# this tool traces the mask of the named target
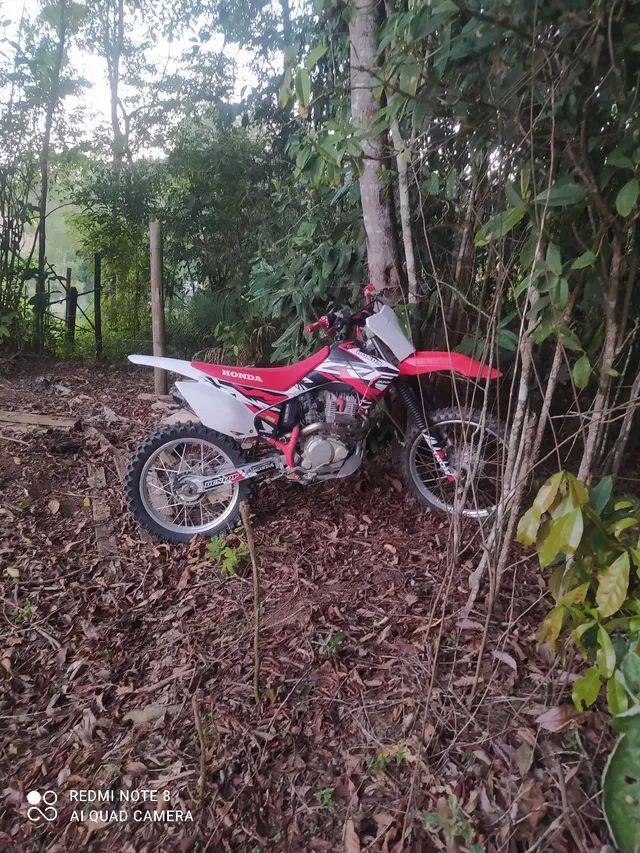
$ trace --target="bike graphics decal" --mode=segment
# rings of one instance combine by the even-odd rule
[[[240,471],[235,471],[230,473],[207,479],[202,482],[202,488],[206,491],[219,487],[219,486],[231,484],[245,479],[245,478]]]

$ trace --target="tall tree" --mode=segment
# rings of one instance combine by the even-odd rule
[[[57,23],[56,30],[56,38],[47,91],[45,121],[40,156],[40,187],[38,241],[38,269],[36,283],[36,294],[34,302],[34,348],[41,353],[44,345],[44,321],[46,306],[46,223],[49,178],[49,162],[54,115],[60,100],[60,84],[66,44],[68,23],[67,16],[67,0],[59,0],[55,7],[47,7],[46,11],[55,13]]]
[[[352,119],[362,136],[363,162],[360,180],[360,190],[367,247],[367,255],[370,281],[379,290],[387,288],[398,289],[400,282],[398,255],[390,202],[391,192],[388,168],[386,164],[387,140],[386,132],[372,135],[370,126],[371,118],[380,109],[380,102],[374,91],[379,84],[377,69],[377,3],[373,0],[355,0],[353,17],[349,25],[350,43],[350,79]]]

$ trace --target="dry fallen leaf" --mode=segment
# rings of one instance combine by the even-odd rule
[[[472,675],[464,676],[457,679],[453,682],[453,687],[466,687],[473,686],[476,682],[481,683],[485,680],[481,675],[478,679]]]
[[[512,656],[505,652],[497,651],[493,651],[493,657],[503,663],[510,667],[513,671],[517,673],[517,665],[515,660]]]
[[[159,718],[164,714],[167,709],[165,705],[151,704],[141,709],[137,709],[127,712],[122,721],[132,721],[135,726],[143,725]]]
[[[463,630],[478,630],[482,631],[485,627],[480,622],[468,619],[462,619],[457,623],[457,627]]]
[[[519,809],[522,814],[527,816],[527,822],[531,830],[535,830],[546,813],[547,808],[543,791],[541,785],[536,782],[531,782],[525,789],[519,803]]]
[[[353,820],[349,819],[345,822],[344,839],[344,847],[345,853],[360,853],[361,848],[358,834],[357,834]]]
[[[557,732],[564,728],[578,713],[572,705],[562,705],[550,709],[537,717],[536,721],[541,728],[551,732]]]
[[[534,750],[530,744],[524,742],[521,743],[516,752],[516,760],[520,774],[524,777],[528,772],[533,762]]]
[[[188,564],[183,571],[178,582],[177,589],[178,591],[182,590],[186,588],[189,582],[190,578],[190,570]]]

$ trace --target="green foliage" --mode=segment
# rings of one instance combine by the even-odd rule
[[[365,760],[367,766],[372,773],[376,775],[383,771],[391,764],[400,765],[406,760],[406,752],[403,744],[389,746],[372,755],[368,755]]]
[[[426,812],[422,815],[423,826],[430,832],[437,834],[442,834],[447,845],[447,849],[458,849],[461,840],[467,845],[471,845],[467,849],[476,853],[481,853],[486,848],[480,843],[471,844],[475,833],[469,817],[464,810],[461,803],[456,796],[449,796],[446,801],[442,800],[438,805],[438,811]]]
[[[532,506],[521,518],[518,527],[518,540],[526,546],[536,545],[541,567],[559,563],[550,577],[549,586],[556,603],[541,625],[541,637],[554,647],[560,637],[573,640],[584,657],[592,664],[573,685],[573,700],[579,710],[595,703],[605,682],[609,710],[616,715],[640,701],[640,680],[635,675],[640,649],[640,501],[634,497],[614,497],[612,478],[604,478],[590,491],[570,473],[558,472],[546,481],[540,489]]]
[[[636,704],[632,709],[618,714],[613,718],[613,726],[621,734],[608,760],[603,776],[603,804],[610,832],[618,848],[625,853],[635,853],[640,847],[640,704]],[[636,695],[640,700],[640,657],[636,656],[633,665],[636,676]]]
[[[295,229],[258,257],[252,271],[249,292],[259,314],[271,317],[282,332],[274,344],[272,360],[292,360],[306,353],[317,341],[305,335],[304,325],[325,312],[330,302],[359,304],[364,273],[364,234],[356,205],[358,200],[357,186],[347,185],[336,192],[325,190],[321,196],[322,204],[309,205],[310,217],[302,219]],[[285,212],[292,203],[287,190],[282,190],[281,206]]]
[[[314,797],[320,806],[325,809],[330,813],[334,813],[336,810],[336,805],[333,798],[335,788],[324,788],[315,792]]]
[[[239,566],[245,558],[250,554],[247,545],[234,534],[228,537],[221,535],[212,538],[207,545],[207,558],[218,567],[220,574],[224,577],[230,577],[235,575]]]
[[[342,632],[336,632],[327,636],[322,642],[320,648],[321,654],[331,654],[341,647],[347,638],[346,634]]]
[[[526,213],[526,209],[523,207],[519,208],[510,208],[498,214],[490,219],[477,233],[475,239],[476,246],[483,246],[495,239],[501,238],[511,231],[523,218]]]
[[[28,622],[31,618],[33,611],[33,605],[28,597],[21,606],[15,609],[11,615],[14,621],[20,624]]]
[[[623,217],[627,217],[635,207],[640,193],[640,184],[637,178],[633,178],[626,183],[619,191],[616,197],[616,208],[618,213]]]

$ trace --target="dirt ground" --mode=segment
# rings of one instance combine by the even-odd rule
[[[122,462],[166,411],[139,393],[153,391],[150,371],[19,357],[0,361],[0,408],[71,418],[77,426],[56,430],[0,422],[1,750],[0,850],[33,851],[394,851],[598,851],[607,837],[599,806],[599,781],[609,735],[606,720],[596,711],[576,716],[570,708],[570,666],[536,645],[535,632],[546,606],[544,584],[533,564],[517,553],[489,623],[486,646],[478,667],[486,616],[482,597],[475,611],[464,617],[468,576],[478,560],[478,530],[466,529],[463,555],[451,562],[449,520],[419,508],[398,481],[390,451],[373,456],[353,479],[309,488],[278,482],[262,488],[252,510],[262,589],[260,704],[253,698],[253,607],[251,569],[245,558],[230,577],[208,558],[204,540],[183,547],[158,544],[141,535],[123,500]],[[34,807],[33,791],[58,795],[48,813],[46,798]],[[87,802],[88,792],[100,792],[103,802]]]

